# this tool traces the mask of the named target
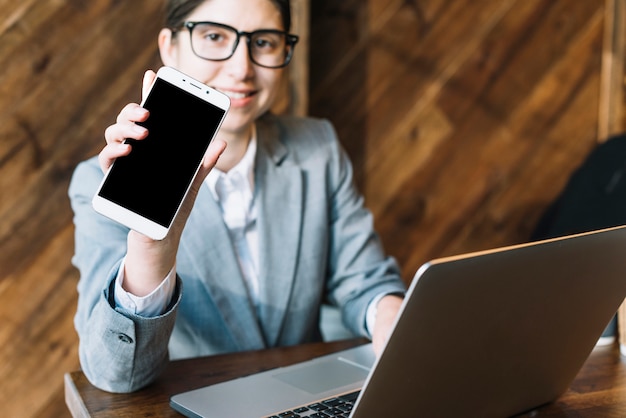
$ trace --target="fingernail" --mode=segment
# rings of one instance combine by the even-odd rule
[[[135,133],[139,135],[142,135],[146,132],[146,128],[143,127],[139,125],[133,125],[133,127],[132,128]]]
[[[145,108],[139,107],[138,107],[133,110],[133,114],[138,118],[144,117],[148,112]]]

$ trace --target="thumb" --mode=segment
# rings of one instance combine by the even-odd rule
[[[209,146],[204,156],[202,163],[186,197],[182,205],[178,216],[176,217],[172,226],[171,232],[168,236],[180,238],[187,220],[190,214],[201,186],[208,174],[215,165],[219,157],[223,152],[226,147],[226,143],[221,140],[214,140]]]
[[[155,72],[151,70],[147,70],[144,74],[142,84],[142,104],[144,100],[145,101],[154,81],[155,81],[156,77],[156,73]]]
[[[196,179],[195,180],[197,185],[203,184],[202,183],[208,174],[214,167],[227,146],[226,142],[222,140],[213,140],[209,146],[206,151]]]

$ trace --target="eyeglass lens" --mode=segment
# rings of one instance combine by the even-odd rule
[[[236,48],[239,36],[237,32],[233,29],[209,23],[196,23],[191,32],[192,48],[197,55],[208,60],[225,60],[231,57]],[[259,30],[246,35],[249,39],[248,45],[250,57],[254,63],[267,67],[279,67],[285,65],[289,58],[292,45],[288,44],[286,33],[268,30]]]

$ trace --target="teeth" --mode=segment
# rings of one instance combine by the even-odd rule
[[[228,91],[224,91],[225,94],[234,99],[242,99],[248,97],[249,94],[245,93],[236,92]]]

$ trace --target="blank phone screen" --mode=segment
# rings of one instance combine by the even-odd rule
[[[130,155],[116,159],[99,193],[100,196],[165,227],[169,227],[202,159],[207,148],[217,129],[224,114],[224,110],[159,78],[158,77],[143,106],[150,111],[149,119],[140,124],[148,129],[149,135],[143,140],[126,140],[133,146]]]

